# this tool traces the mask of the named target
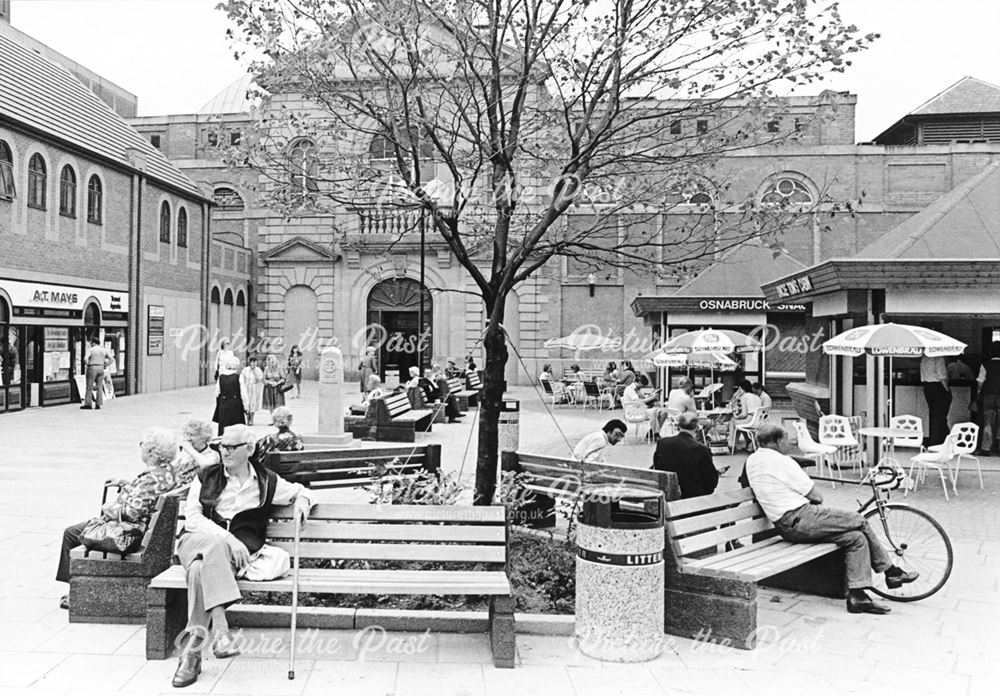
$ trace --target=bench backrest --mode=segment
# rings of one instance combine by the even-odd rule
[[[404,414],[412,410],[409,399],[404,392],[396,394],[382,397],[373,401],[376,411],[376,420],[379,422],[384,422]]]
[[[454,394],[465,390],[462,380],[458,376],[453,378],[447,379],[447,383],[450,394]]]
[[[507,557],[507,530],[504,506],[470,506],[319,504],[314,507],[300,534],[300,559],[387,561],[425,561],[445,563],[483,563],[500,566],[505,565]],[[275,509],[267,534],[268,543],[283,548],[292,554],[294,549],[293,505]]]
[[[441,444],[431,444],[411,447],[384,447],[359,449],[311,450],[269,453],[264,465],[290,482],[297,482],[314,489],[355,487],[372,483],[376,467],[385,466],[398,459],[393,470],[395,474],[416,475],[422,470],[435,473],[440,469]]]
[[[586,463],[571,459],[517,452],[502,452],[502,470],[525,474],[529,477],[526,486],[529,490],[554,497],[571,498],[577,495],[582,485],[599,484],[617,484],[630,487],[656,490],[662,492],[667,501],[680,499],[680,493],[675,473],[647,469],[639,469],[604,463]]]
[[[91,559],[100,558],[117,560],[140,561],[150,553],[162,555],[169,559],[175,534],[176,520],[179,509],[184,503],[190,486],[186,485],[160,495],[158,498],[138,550],[128,554],[120,554],[97,551],[82,547],[82,557]]]
[[[745,488],[739,490],[668,502],[666,506],[666,537],[675,558],[681,561],[687,557],[703,556],[720,545],[744,537],[764,538],[777,533],[755,498],[751,489]]]
[[[483,384],[478,373],[476,372],[469,372],[467,375],[467,389],[474,391],[479,391],[483,388]]]

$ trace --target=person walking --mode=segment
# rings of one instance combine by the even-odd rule
[[[107,350],[100,345],[97,337],[91,337],[90,346],[83,361],[86,367],[84,403],[80,408],[85,411],[94,408],[98,410],[102,408],[104,397],[104,383],[105,369],[111,360]],[[95,401],[95,391],[96,393],[96,406],[93,405]]]
[[[360,375],[360,390],[363,398],[367,398],[368,386],[370,377],[378,372],[375,347],[369,346],[366,350],[365,355],[362,359],[359,365]]]
[[[290,351],[287,363],[287,377],[289,382],[295,385],[296,394],[292,398],[299,398],[301,395],[301,387],[303,354],[297,345],[293,345]]]
[[[285,376],[284,372],[275,355],[271,354],[267,358],[265,362],[264,375],[264,384],[262,400],[262,408],[272,412],[277,408],[285,405],[284,393],[281,389],[284,383]]]
[[[240,375],[240,390],[246,417],[246,425],[253,425],[255,411],[261,410],[263,401],[264,375],[263,370],[259,367],[257,356],[251,356],[248,360],[248,364],[242,371]]]
[[[228,425],[245,424],[245,407],[241,395],[241,388],[240,377],[238,373],[239,362],[236,356],[224,358],[220,366],[220,373],[216,385],[216,407],[212,418],[218,425],[218,436],[222,435]]]

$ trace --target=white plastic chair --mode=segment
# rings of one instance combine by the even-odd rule
[[[949,477],[952,481],[953,491],[957,496],[955,480],[950,468],[950,463],[955,457],[955,441],[952,435],[949,435],[938,451],[929,451],[918,454],[911,458],[911,464],[909,475],[913,483],[914,491],[919,482],[925,479],[927,467],[936,468],[940,477],[944,494],[947,502],[949,499],[944,472],[947,468]],[[917,479],[913,477],[913,469],[919,465],[920,469]]]
[[[980,461],[974,454],[976,450],[979,432],[979,426],[970,422],[954,424],[948,437],[953,438],[953,451],[956,456],[953,477],[953,488],[957,488],[957,480],[963,456],[976,462],[981,490],[984,488]],[[929,451],[936,452],[942,451],[944,445],[935,445],[928,448]]]
[[[733,434],[730,439],[730,454],[734,454],[736,443],[739,439],[740,433],[746,435],[753,452],[758,448],[756,432],[762,426],[769,416],[770,409],[762,407],[755,409],[749,420],[741,424],[735,424]]]
[[[819,421],[819,444],[836,447],[836,452],[828,460],[828,464],[835,462],[839,469],[844,464],[853,464],[855,469],[860,471],[862,458],[860,444],[855,436],[848,417],[837,415],[827,415],[821,417]]]
[[[635,435],[638,439],[640,431],[640,424],[649,424],[650,415],[648,410],[642,401],[623,401],[624,415],[624,419],[627,424],[635,424]]]
[[[895,449],[916,449],[918,453],[924,451],[923,440],[924,437],[922,420],[916,416],[908,415],[898,415],[890,418],[890,427],[894,429],[903,430],[914,433],[907,437],[899,437],[893,438],[892,447]]]
[[[800,419],[792,419],[791,424],[796,434],[798,447],[803,455],[815,461],[819,475],[823,476],[824,464],[827,470],[827,475],[832,475],[832,468],[829,461],[829,457],[837,452],[837,447],[830,445],[820,444],[813,440],[805,421]]]

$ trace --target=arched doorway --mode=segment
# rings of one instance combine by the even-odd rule
[[[303,354],[303,379],[318,379],[317,337],[318,333],[318,314],[316,293],[311,287],[304,285],[295,285],[288,288],[285,294],[283,316],[284,355],[279,357],[279,362],[284,365],[287,361],[288,353],[293,345],[298,345]]]
[[[367,324],[382,327],[370,339],[380,345],[379,360],[380,369],[383,379],[391,382],[398,377],[402,383],[406,381],[409,368],[418,365],[422,370],[430,365],[432,354],[431,327],[433,323],[432,299],[428,290],[411,278],[393,278],[381,282],[373,288],[368,297]],[[419,326],[421,296],[423,300],[424,326]]]

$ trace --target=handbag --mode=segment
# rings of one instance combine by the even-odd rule
[[[265,544],[251,558],[250,563],[239,572],[235,577],[253,581],[268,581],[280,578],[287,574],[290,569],[290,556],[284,549]]]
[[[289,382],[287,381],[283,381],[277,386],[278,390],[282,395],[290,391],[295,387],[294,383]]]
[[[140,548],[145,531],[145,524],[116,520],[109,520],[100,516],[90,520],[80,534],[80,541],[87,548],[96,551],[125,554],[134,552]]]

